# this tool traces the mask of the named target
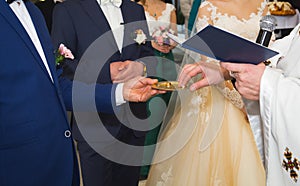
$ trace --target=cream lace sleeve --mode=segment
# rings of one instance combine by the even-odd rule
[[[198,31],[200,30],[209,24],[215,25],[214,24],[218,19],[217,7],[214,6],[211,2],[207,1],[206,1],[201,4],[201,5],[199,9],[198,16],[196,24],[196,30]],[[241,110],[244,106],[241,96],[233,86],[231,82],[229,81],[225,81],[225,82],[215,85],[220,92],[237,107]],[[201,59],[204,60],[209,63],[214,63],[219,66],[219,61],[216,60],[208,57],[202,56],[201,55]]]
[[[197,18],[195,26],[196,27],[196,31],[198,31],[200,30],[209,24],[212,24],[212,15],[214,11],[215,13],[215,9],[210,2],[206,1],[201,4],[199,9]]]

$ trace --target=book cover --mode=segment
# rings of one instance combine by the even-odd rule
[[[244,63],[257,64],[262,62],[278,54],[279,53],[275,51],[246,39],[211,25],[208,25],[190,38],[186,40],[177,37],[176,35],[168,34],[169,37],[182,46],[182,47],[198,53],[222,61],[227,62]]]

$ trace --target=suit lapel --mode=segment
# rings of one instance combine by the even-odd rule
[[[97,1],[95,0],[82,0],[80,2],[85,11],[89,16],[92,21],[97,25],[102,32],[101,34],[103,34],[111,29],[108,22],[105,18],[105,16],[100,7]]]
[[[131,45],[134,43],[134,39],[133,36],[132,36],[137,29],[142,29],[140,28],[136,28],[139,23],[135,21],[137,21],[136,14],[132,14],[133,10],[132,11],[132,7],[128,7],[127,1],[123,1],[121,6],[121,10],[123,18],[124,23],[124,34],[123,41],[122,54],[122,58],[128,58],[125,56],[129,56],[131,55],[131,51],[136,51],[135,49],[133,50],[130,49],[135,45]]]
[[[124,45],[127,45],[127,40],[126,38],[128,34],[127,33],[127,29],[128,31],[127,26],[128,26],[127,24],[129,23],[128,16],[129,15],[126,9],[126,5],[123,0],[121,7],[119,8],[121,8],[122,16],[123,16],[124,28],[123,44],[122,51],[121,55],[123,56],[124,51],[123,51],[126,46]]]
[[[11,25],[20,37],[24,42],[34,57],[36,62],[37,62],[45,73],[50,78],[48,73],[39,54],[34,45],[31,39],[27,33],[25,29],[20,22],[17,17],[14,13],[10,8],[9,6],[5,1],[1,0],[0,2],[0,6],[3,7],[1,10],[0,14],[6,19],[7,19],[8,24]],[[27,5],[30,2],[26,2]]]
[[[34,57],[36,62],[37,62],[44,72],[47,77],[48,77],[51,82],[50,77],[41,58],[32,41],[25,29],[14,13],[6,2],[2,0],[0,0],[0,10],[1,8],[0,15],[1,15],[6,19],[8,23],[17,33],[22,40],[23,40],[27,47]],[[46,51],[52,51],[46,48],[52,46],[51,41],[46,42],[45,43],[45,39],[47,41],[47,37],[44,36],[48,34],[48,30],[43,28],[45,27],[46,29],[46,25],[41,25],[42,23],[42,15],[40,14],[37,15],[37,11],[34,10],[34,5],[30,2],[25,2],[26,6],[34,24],[37,29],[36,30],[43,48],[50,70],[54,81],[54,85],[56,88],[57,93],[58,91],[58,83],[54,67],[54,60],[53,53]],[[58,94],[60,101],[61,105],[65,111],[65,107],[61,96]],[[67,116],[65,112],[65,117],[67,121]],[[52,65],[51,61],[53,61]],[[49,34],[48,37],[50,37]]]
[[[100,34],[101,35],[105,34],[106,37],[110,37],[111,38],[111,42],[109,44],[113,45],[113,47],[115,51],[119,51],[118,48],[118,47],[112,32],[111,32],[111,28],[104,14],[97,1],[98,0],[82,0],[80,2],[83,8],[90,18],[95,24],[99,28]],[[108,32],[109,32],[111,33],[107,33]]]
[[[46,60],[47,63],[55,85],[57,85],[57,79],[55,76],[55,67],[54,63],[55,63],[54,55],[54,51],[52,47],[51,48],[52,45],[48,31],[46,26],[42,19],[40,14],[37,14],[37,13],[33,8],[34,5],[30,3],[26,3],[26,5],[30,15],[35,28],[39,28],[40,29],[36,29],[37,34],[43,49]],[[45,70],[45,66],[42,62],[42,64]],[[48,71],[47,74],[49,77]]]
[[[47,27],[43,19],[42,15],[37,12],[33,4],[31,3],[27,3],[26,1],[26,5],[29,12],[31,16],[35,28],[39,28],[40,29],[36,29],[37,34],[41,43],[46,59],[48,65],[53,79],[53,83],[56,89],[57,94],[59,98],[61,106],[62,106],[64,111],[66,111],[66,110],[62,96],[59,90],[59,85],[58,78],[56,73],[55,64],[54,51],[52,47],[52,43],[50,37]],[[68,119],[66,113],[65,112],[65,117],[67,121]],[[46,72],[50,80],[50,77],[47,71]],[[42,64],[45,70],[46,70],[44,64]]]
[[[132,10],[130,8],[126,8],[127,6],[125,1],[123,1],[121,7],[120,6],[122,14],[124,23],[126,26],[126,24],[131,22],[130,17],[131,13],[132,15]]]

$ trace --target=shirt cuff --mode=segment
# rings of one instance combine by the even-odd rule
[[[124,100],[123,93],[123,89],[124,83],[119,83],[116,88],[115,96],[116,102],[116,106],[119,106],[127,102]]]

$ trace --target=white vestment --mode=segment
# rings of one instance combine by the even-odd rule
[[[299,32],[300,24],[295,27],[295,28],[290,35],[274,43],[271,48],[275,49],[281,53],[272,59],[272,66],[276,66],[277,68],[267,67],[261,79],[260,96],[260,105],[261,115],[264,126],[263,131],[264,135],[265,161],[267,177],[267,186],[300,185],[300,180],[292,176],[297,174],[300,178],[299,164],[297,159],[300,159],[300,34]],[[289,157],[287,153],[292,152]]]

